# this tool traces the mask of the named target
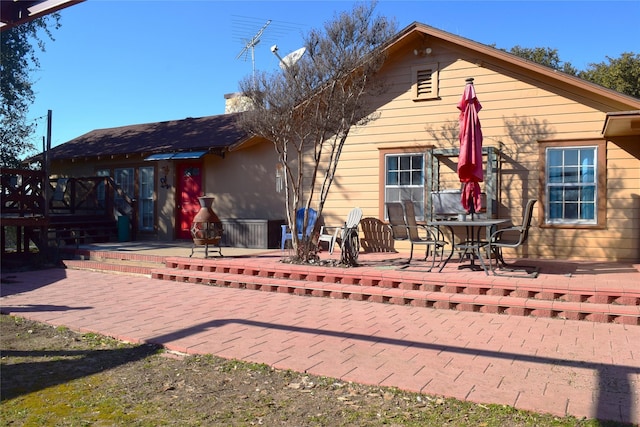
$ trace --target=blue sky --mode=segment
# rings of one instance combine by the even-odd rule
[[[282,56],[302,46],[302,34],[321,26],[339,12],[351,10],[354,3],[342,1],[267,1],[89,0],[61,11],[61,28],[54,32],[55,42],[47,41],[46,52],[39,54],[42,69],[34,74],[36,99],[29,112],[28,119],[36,119],[39,128],[32,140],[39,149],[45,136],[47,111],[52,110],[52,145],[56,146],[92,130],[135,124],[220,114],[224,112],[224,95],[235,92],[241,79],[252,74],[251,53],[237,59],[246,43],[271,19],[254,51],[256,69],[269,71],[278,67],[278,60],[269,49],[276,43]],[[416,21],[480,42],[507,49],[516,46],[557,48],[561,60],[571,62],[578,70],[586,69],[589,63],[605,62],[607,56],[617,58],[624,52],[640,53],[640,43],[637,30],[640,19],[640,1],[406,1],[381,0],[376,8],[377,14],[396,19],[399,30]]]

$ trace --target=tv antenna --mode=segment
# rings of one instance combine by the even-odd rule
[[[251,39],[246,41],[245,45],[236,58],[237,59],[241,58],[244,54],[246,61],[246,57],[249,51],[251,51],[252,65],[254,84],[255,86],[255,46],[260,43],[260,39],[264,32],[266,28],[270,25],[272,21],[268,20],[263,26]]]
[[[287,71],[290,69],[299,61],[306,51],[305,47],[300,48],[290,53],[283,58],[278,54],[278,46],[274,44],[271,48],[271,52],[278,58],[280,62],[279,65],[282,70]]]

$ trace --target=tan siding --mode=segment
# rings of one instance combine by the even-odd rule
[[[243,150],[235,151],[226,154],[224,159],[216,155],[207,156],[204,167],[206,172],[206,181],[204,185],[205,194],[215,196],[214,209],[221,219],[233,218],[246,219],[267,219],[272,220],[283,219],[287,216],[284,211],[284,193],[276,193],[275,176],[277,157],[271,144],[259,144]],[[261,162],[255,162],[258,157]]]
[[[632,260],[637,257],[640,252],[640,161],[629,153],[621,149],[613,143],[608,143],[607,148],[608,161],[607,170],[607,228],[613,232],[604,244],[610,251]],[[614,229],[619,235],[613,234]]]

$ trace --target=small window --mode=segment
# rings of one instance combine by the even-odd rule
[[[422,66],[417,66],[412,68],[413,82],[413,88],[412,86],[414,100],[419,100],[438,99],[438,64],[426,64]]]
[[[604,206],[601,205],[605,199],[605,191],[603,182],[605,164],[602,158],[604,147],[597,145],[568,146],[564,144],[545,144],[544,151],[544,208],[545,224],[552,226],[604,226]]]

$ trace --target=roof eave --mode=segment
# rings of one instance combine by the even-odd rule
[[[636,110],[634,111],[629,111],[613,112],[607,113],[602,132],[603,136],[608,139],[621,137],[636,136],[640,136],[640,110]]]
[[[244,139],[237,142],[229,146],[227,150],[230,152],[237,151],[243,149],[248,148],[262,142],[267,141],[265,138],[258,136],[254,135],[252,136],[248,136]]]

